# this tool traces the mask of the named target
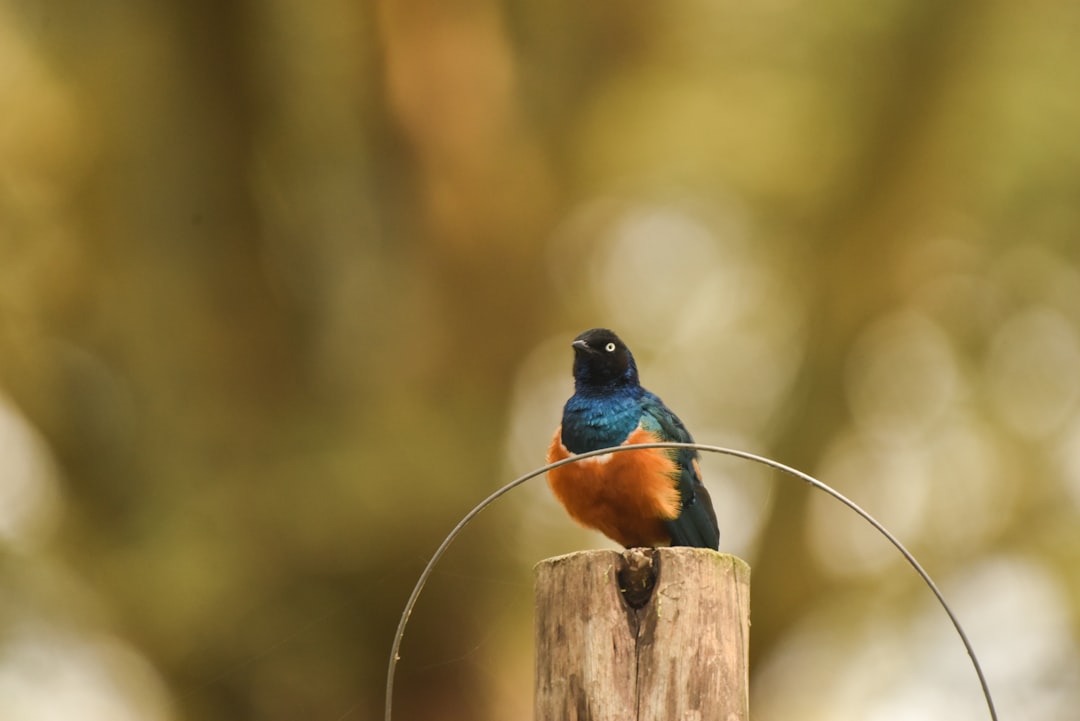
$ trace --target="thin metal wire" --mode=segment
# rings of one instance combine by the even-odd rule
[[[899,551],[930,589],[951,621],[967,652],[979,681],[992,721],[999,721],[987,680],[969,638],[936,584],[921,565],[899,540],[871,515],[841,493],[809,475],[779,462],[748,452],[716,446],[693,443],[664,442],[616,446],[574,455],[526,473],[491,494],[469,512],[451,531],[437,549],[423,570],[407,602],[397,628],[388,663],[385,704],[384,721],[391,721],[393,691],[396,667],[405,629],[419,596],[435,567],[453,541],[475,516],[496,500],[518,486],[553,469],[594,456],[631,450],[685,448],[731,456],[759,463],[791,475],[830,495],[859,515],[878,531]]]

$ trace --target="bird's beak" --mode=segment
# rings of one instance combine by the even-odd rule
[[[588,351],[589,347],[588,343],[583,340],[579,339],[572,342],[572,346],[575,350]]]

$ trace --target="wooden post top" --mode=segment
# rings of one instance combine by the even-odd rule
[[[547,559],[536,565],[536,614],[535,721],[748,721],[749,566],[741,559],[707,549],[676,547],[670,548],[584,551]]]

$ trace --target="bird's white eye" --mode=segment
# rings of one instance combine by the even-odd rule
[[[608,352],[612,352],[616,349],[616,345],[612,342],[608,342],[605,346],[605,350]]]

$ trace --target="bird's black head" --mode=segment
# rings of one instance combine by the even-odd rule
[[[616,334],[605,328],[595,328],[582,333],[571,343],[575,353],[573,373],[577,390],[582,391],[612,389],[637,386],[639,382],[637,368],[631,352]]]

